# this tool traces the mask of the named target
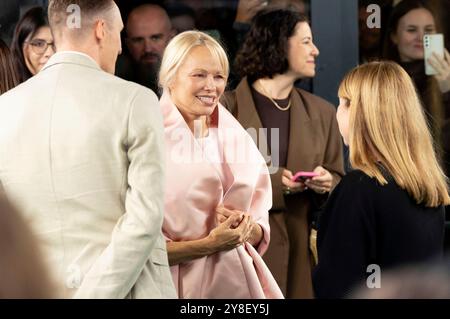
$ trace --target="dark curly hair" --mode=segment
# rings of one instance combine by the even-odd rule
[[[288,54],[288,39],[294,35],[297,24],[301,22],[308,22],[307,18],[302,14],[294,10],[288,9],[266,9],[257,13],[253,19],[251,27],[240,50],[237,55],[235,62],[235,68],[241,77],[247,76],[252,80],[268,77],[271,78],[277,74],[283,74],[289,69]]]

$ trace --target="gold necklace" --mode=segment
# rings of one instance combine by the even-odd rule
[[[282,111],[286,111],[290,109],[291,105],[291,99],[289,99],[289,102],[287,106],[283,108],[274,100],[264,87],[261,82],[261,80],[259,80],[259,85],[261,88],[265,96],[269,98],[272,103],[280,110]]]

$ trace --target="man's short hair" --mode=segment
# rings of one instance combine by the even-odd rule
[[[81,28],[88,26],[95,21],[92,19],[103,15],[112,9],[114,5],[114,1],[112,0],[50,0],[48,8],[49,23],[52,31],[66,24],[73,12],[74,5],[80,9],[81,19]]]

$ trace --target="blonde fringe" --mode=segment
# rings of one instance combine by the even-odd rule
[[[346,75],[339,89],[339,96],[350,101],[349,137],[350,157],[350,162],[354,168],[362,170],[369,176],[374,178],[382,185],[388,184],[379,167],[379,163],[390,173],[397,184],[408,192],[418,204],[422,204],[428,207],[436,207],[450,204],[450,199],[448,191],[448,181],[439,163],[432,137],[423,110],[411,79],[407,73],[398,65],[392,62],[372,62],[356,68]]]

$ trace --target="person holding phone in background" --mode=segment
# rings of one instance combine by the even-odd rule
[[[313,298],[311,276],[314,248],[310,251],[311,216],[313,212],[319,210],[333,188],[337,184],[344,173],[343,166],[343,150],[335,116],[335,108],[324,100],[303,90],[294,87],[294,83],[297,79],[315,76],[315,61],[319,52],[313,41],[310,27],[305,16],[297,11],[289,9],[272,9],[268,8],[261,11],[254,17],[251,28],[235,61],[236,67],[243,78],[235,90],[224,94],[222,102],[232,113],[245,129],[254,128],[259,134],[259,144],[267,143],[270,156],[273,207],[270,211],[271,244],[264,258],[280,287],[287,298]],[[292,181],[293,176],[300,171],[313,171],[321,175],[304,181]],[[279,133],[278,145],[271,145],[272,135]],[[267,134],[261,133],[261,128],[267,128]]]
[[[428,60],[424,62],[424,35],[437,33],[441,32],[440,21],[429,1],[419,0],[403,0],[393,8],[389,21],[383,51],[383,58],[391,60],[400,64],[412,78],[420,96],[426,114],[427,120],[432,129],[432,133],[435,141],[438,146],[438,153],[442,153],[442,158],[446,175],[450,174],[450,53],[445,49],[441,56],[434,54]],[[425,71],[426,62],[433,67],[437,74],[428,76]]]

